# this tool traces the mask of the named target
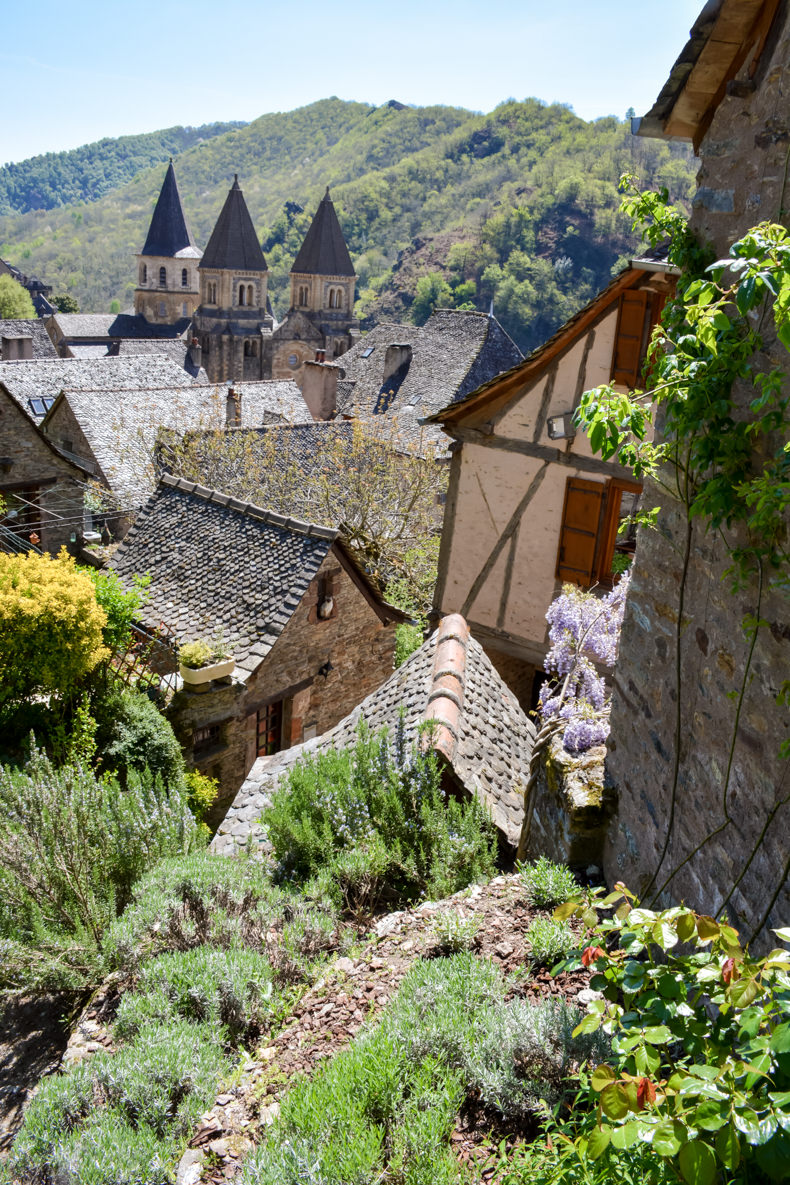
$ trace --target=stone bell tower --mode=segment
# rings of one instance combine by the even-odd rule
[[[153,324],[176,325],[192,317],[199,301],[199,282],[198,269],[201,253],[195,244],[186,222],[171,158],[153,215],[144,247],[138,255],[138,275],[134,298],[135,312]]]

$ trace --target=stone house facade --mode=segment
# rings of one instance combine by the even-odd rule
[[[220,634],[237,661],[233,675],[226,680],[178,690],[167,710],[190,764],[220,781],[221,797],[217,810],[221,815],[256,759],[274,753],[327,731],[388,677],[392,669],[396,626],[406,616],[381,600],[332,529],[300,522],[166,475],[110,563],[123,580],[146,572],[151,578],[144,622],[155,632],[162,623],[181,643]]]
[[[438,614],[460,612],[524,707],[532,708],[547,646],[546,610],[565,581],[611,588],[613,556],[634,551],[634,531],[618,537],[619,523],[633,514],[641,489],[627,469],[594,456],[585,433],[575,432],[571,420],[583,391],[614,379],[624,390],[637,385],[650,331],[674,282],[673,270],[659,257],[634,260],[611,284],[524,361],[428,419],[452,438],[450,477],[433,610]]]
[[[779,756],[780,743],[790,735],[790,714],[775,698],[790,669],[790,610],[786,598],[766,587],[760,600],[756,583],[733,594],[723,574],[731,561],[722,539],[697,518],[692,522],[687,566],[682,563],[688,527],[683,506],[664,491],[651,491],[650,504],[661,504],[658,530],[640,533],[616,672],[608,766],[619,795],[618,815],[608,837],[605,871],[610,881],[621,879],[648,900],[687,901],[713,917],[726,910],[746,941],[756,938],[757,947],[773,945],[770,927],[786,924],[790,912],[787,761]],[[787,5],[759,0],[720,0],[706,5],[654,108],[637,125],[639,134],[690,138],[702,160],[690,226],[721,258],[743,233],[761,220],[787,221],[786,179],[790,121],[790,18]],[[762,352],[753,369],[788,371],[788,353],[764,324]],[[757,632],[753,653],[741,622],[748,612],[768,623]],[[745,406],[756,394],[749,380],[737,380],[733,396]],[[742,684],[745,690],[739,715],[736,702]],[[738,544],[737,532],[729,531],[729,542]]]

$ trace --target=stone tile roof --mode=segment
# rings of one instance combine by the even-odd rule
[[[212,842],[212,850],[229,855],[260,847],[266,839],[258,818],[280,781],[301,758],[329,748],[341,748],[353,743],[360,720],[364,719],[372,730],[394,729],[403,710],[407,736],[413,740],[421,723],[428,718],[438,721],[432,742],[448,764],[456,781],[489,809],[498,828],[513,847],[517,845],[523,811],[523,791],[527,780],[535,729],[458,614],[444,618],[437,631],[391,677],[336,726],[321,736],[268,758],[257,759]]]
[[[67,404],[78,423],[90,447],[91,455],[88,459],[96,462],[107,485],[116,497],[120,509],[132,510],[142,505],[155,485],[154,457],[157,438],[161,429],[185,430],[189,428],[220,427],[225,425],[226,398],[224,389],[201,384],[180,383],[171,387],[110,388],[79,390],[65,387],[44,420],[44,429],[57,440],[59,418],[63,404]]]
[[[396,412],[402,408],[413,408],[421,416],[430,415],[520,362],[524,356],[495,319],[484,313],[437,309],[422,328],[412,325],[379,325],[366,335],[338,361],[345,372],[345,383],[354,380],[353,390],[345,385],[338,411],[365,417]],[[384,368],[388,347],[401,344],[412,347],[410,364],[384,382]]]
[[[284,423],[313,425],[313,418],[298,386],[293,379],[270,379],[252,382],[231,382],[224,388],[227,394],[230,390],[238,397],[241,414],[241,428],[259,428],[268,424]]]
[[[200,253],[187,226],[171,158],[153,214],[147,237],[141,253],[145,256],[160,256],[184,258],[200,258]]]
[[[236,175],[205,250],[199,267],[247,271],[251,270],[266,271],[267,266],[258,238]]]
[[[183,318],[171,325],[149,323],[143,316],[130,313],[108,314],[64,314],[56,311],[52,318],[67,343],[107,338],[168,339],[182,336],[191,323],[189,318]]]
[[[43,321],[39,319],[10,319],[0,319],[0,360],[2,360],[2,337],[31,337],[34,360],[41,358],[58,358],[57,352],[47,332]]]
[[[163,621],[182,643],[210,637],[219,630],[237,662],[235,676],[243,681],[260,665],[292,616],[337,537],[334,530],[282,516],[183,480],[165,475],[109,564],[127,582],[136,574],[150,573],[149,598],[143,610],[145,622],[154,629]]]
[[[335,210],[327,187],[325,195],[318,207],[302,245],[291,269],[292,273],[355,277],[355,272]]]
[[[26,362],[0,362],[0,381],[28,415],[40,422],[43,417],[34,415],[28,401],[33,398],[46,398],[55,399],[63,388],[102,390],[107,401],[106,392],[123,389],[190,387],[195,385],[191,376],[176,362],[167,357],[149,354],[144,356],[67,359],[58,358],[36,359]]]

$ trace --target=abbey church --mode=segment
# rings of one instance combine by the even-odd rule
[[[134,311],[151,324],[192,333],[192,354],[203,365],[211,382],[293,377],[298,381],[304,362],[313,360],[320,351],[327,362],[345,353],[358,338],[358,325],[353,316],[355,273],[336,213],[327,188],[291,270],[290,308],[280,323],[275,320],[268,294],[268,267],[236,176],[203,254],[195,244],[187,224],[171,160],[154,212],[144,247],[139,255]]]

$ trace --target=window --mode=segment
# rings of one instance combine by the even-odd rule
[[[614,479],[604,483],[581,478],[569,478],[567,482],[556,573],[559,579],[588,587],[595,583],[611,584],[613,560],[616,553],[632,554],[635,546],[635,530],[633,520],[642,487],[636,483]],[[624,534],[618,535],[619,523],[630,518],[632,525]]]
[[[253,285],[248,285],[247,288],[246,299],[246,303],[248,307],[252,307],[254,304],[254,292]]]
[[[188,307],[187,302],[182,302],[182,316],[185,317],[189,316]]]
[[[159,270],[159,287],[166,287],[167,282],[167,278],[166,267],[162,266]]]
[[[181,287],[188,287],[188,269],[183,267],[181,275]]]
[[[645,289],[624,291],[620,301],[612,362],[611,379],[613,383],[632,388],[640,385],[642,367],[652,331],[663,307],[663,296]]]
[[[198,757],[203,754],[209,752],[221,744],[221,727],[218,723],[194,729],[192,741],[192,748],[193,756]]]
[[[216,283],[208,283],[206,293],[207,299],[207,303],[216,304],[217,298],[217,287]]]
[[[306,306],[308,303],[308,290],[306,286],[300,286],[298,294],[298,302],[300,306]]]
[[[283,701],[276,701],[260,709],[257,714],[257,756],[268,756],[280,751],[282,747],[282,729]]]
[[[361,357],[366,358],[370,357],[374,351],[375,346],[369,346],[361,352]]]
[[[140,281],[141,285],[146,285],[148,281],[147,270],[147,265],[142,263],[140,270]]]
[[[37,416],[44,416],[52,406],[54,402],[54,398],[50,397],[42,397],[40,398],[33,398],[29,399],[29,404],[34,415]]]
[[[245,339],[243,346],[243,353],[245,357],[250,357],[250,344],[249,340]]]
[[[210,337],[206,334],[203,339],[202,346],[202,350],[204,354],[208,354],[210,351]]]
[[[164,318],[167,314],[167,308],[166,303],[163,301],[159,302],[158,309],[159,316]]]

